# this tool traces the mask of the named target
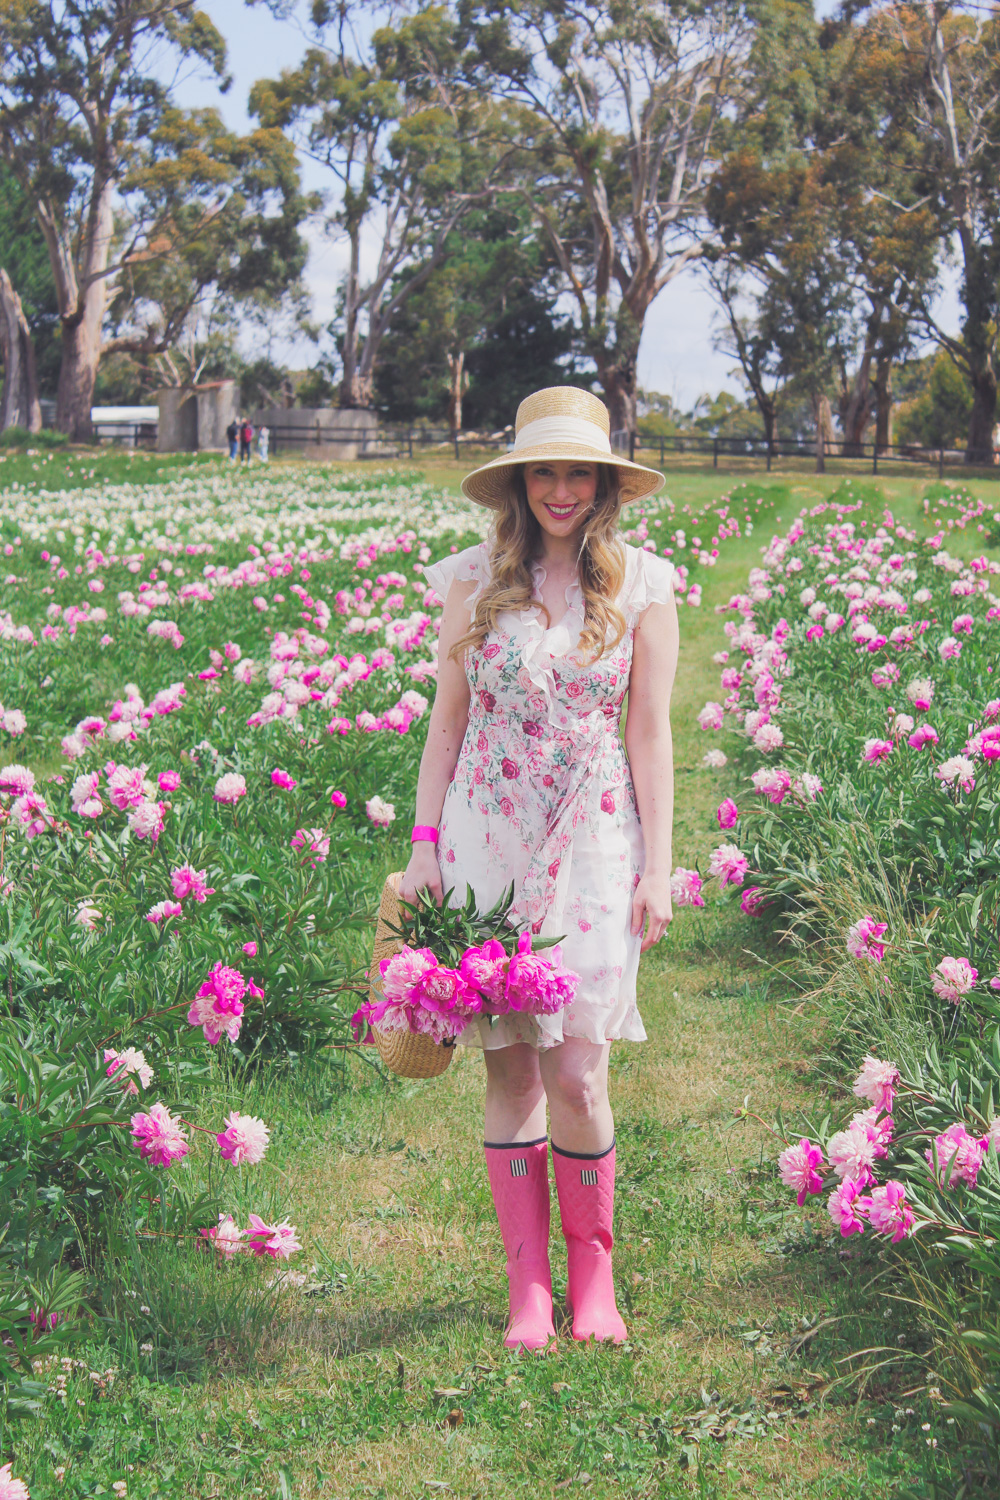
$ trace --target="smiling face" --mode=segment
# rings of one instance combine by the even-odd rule
[[[524,479],[528,506],[543,531],[554,538],[565,538],[573,535],[584,522],[593,508],[598,488],[598,464],[590,462],[553,460],[525,464]]]

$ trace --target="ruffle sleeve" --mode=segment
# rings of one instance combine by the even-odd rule
[[[623,591],[623,601],[626,611],[634,616],[640,615],[651,603],[667,603],[675,587],[675,569],[672,563],[652,552],[636,548],[628,547],[625,585]]]
[[[443,605],[454,580],[475,581],[475,588],[470,592],[467,602],[470,614],[474,611],[476,603],[489,575],[489,555],[485,543],[479,543],[454,554],[448,555],[437,562],[425,567],[423,576]]]

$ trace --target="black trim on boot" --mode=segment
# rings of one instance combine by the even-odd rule
[[[489,1141],[484,1141],[484,1148],[491,1150],[514,1150],[523,1149],[548,1143],[548,1135],[529,1141],[520,1141],[504,1143],[497,1143]]]
[[[594,1161],[600,1160],[607,1156],[616,1147],[616,1136],[609,1147],[598,1153],[583,1153],[567,1151],[552,1143],[551,1148],[554,1153],[564,1157],[577,1160]]]

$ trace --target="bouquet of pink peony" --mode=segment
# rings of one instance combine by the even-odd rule
[[[463,907],[451,907],[448,892],[440,908],[426,902],[414,907],[402,904],[402,920],[395,933],[403,939],[400,950],[377,963],[381,982],[352,1018],[356,1037],[363,1034],[366,1024],[385,1032],[408,1031],[440,1043],[453,1040],[471,1019],[484,1015],[491,1020],[506,1013],[553,1014],[570,1003],[575,995],[580,976],[563,966],[558,940],[532,938],[530,931],[520,930],[510,922],[513,887],[487,913],[479,913],[471,890]]]

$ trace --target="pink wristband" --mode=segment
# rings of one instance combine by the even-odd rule
[[[411,844],[420,841],[429,841],[436,845],[439,836],[437,828],[427,825],[414,825],[411,835]]]

